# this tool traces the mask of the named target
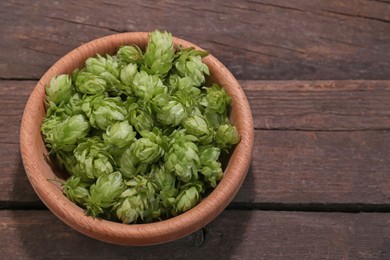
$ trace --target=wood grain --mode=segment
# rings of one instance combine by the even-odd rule
[[[390,81],[240,81],[243,87],[249,100],[254,120],[255,129],[278,130],[282,129],[291,130],[319,130],[323,131],[346,130],[377,130],[390,129]]]
[[[282,129],[291,130],[373,130],[390,129],[390,81],[362,81],[240,81],[250,104],[254,121],[255,129],[278,130]],[[22,113],[29,95],[36,84],[36,81],[9,81],[5,80],[0,82],[0,128],[0,143],[18,143],[20,122]]]
[[[235,198],[235,202],[263,204],[261,203],[312,204],[321,203],[326,209],[326,204],[340,204],[340,210],[343,204],[389,204],[390,194],[390,181],[389,174],[390,158],[387,153],[390,149],[390,131],[292,131],[255,131],[254,155],[251,167],[245,182],[239,193]]]
[[[241,81],[252,108],[255,126],[260,129],[255,133],[255,150],[251,167],[245,182],[235,200],[236,206],[245,205],[252,207],[263,207],[265,203],[278,203],[290,205],[296,203],[305,204],[320,203],[324,209],[331,204],[340,204],[340,208],[346,205],[363,203],[372,205],[389,204],[390,181],[388,176],[390,161],[388,154],[390,147],[389,117],[390,105],[389,89],[390,83],[386,81],[294,81],[290,82],[278,81]],[[19,148],[19,130],[21,114],[28,96],[36,82],[32,81],[0,81],[0,97],[4,102],[0,102],[0,114],[5,117],[4,124],[0,124],[0,170],[0,196],[3,206],[28,205],[38,208],[42,205],[29,184],[21,162]]]
[[[362,213],[357,214],[254,211],[226,211],[201,231],[180,240],[163,245],[144,247],[124,247],[107,244],[88,238],[72,230],[47,211],[4,211],[0,212],[0,242],[7,245],[0,248],[0,254],[6,259],[52,259],[56,258],[67,259],[168,259],[176,258],[181,259],[333,259],[388,259],[390,255],[390,221],[387,214]]]
[[[390,148],[390,131],[341,131],[337,132],[305,131],[255,131],[255,145],[251,167],[242,187],[234,200],[235,206],[245,205],[251,207],[264,207],[263,203],[286,204],[287,209],[289,204],[321,204],[326,211],[327,204],[341,205],[337,208],[342,209],[344,204],[368,204],[367,209],[362,205],[361,210],[370,210],[373,205],[389,204],[390,192],[390,184],[389,171],[390,159],[388,155]],[[18,145],[10,144],[2,144],[0,167],[1,171],[0,184],[0,197],[3,203],[13,205],[27,204],[34,206],[41,206],[40,202],[27,179],[21,162]]]
[[[186,39],[199,45],[208,50],[218,58],[240,79],[277,79],[281,80],[300,79],[390,79],[390,5],[383,1],[352,0],[348,1],[307,1],[301,0],[292,2],[287,0],[207,1],[160,1],[157,6],[154,1],[137,0],[130,2],[122,0],[113,2],[105,1],[61,1],[53,3],[43,0],[32,3],[20,0],[0,2],[0,33],[4,36],[0,44],[0,78],[7,79],[17,78],[37,79],[57,60],[68,52],[81,44],[96,38],[119,32],[132,31],[150,31],[158,28],[170,31],[176,36]]]

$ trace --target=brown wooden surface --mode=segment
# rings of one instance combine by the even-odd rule
[[[69,258],[118,258],[168,259],[174,256],[179,258],[240,259],[389,259],[390,180],[390,1],[351,0],[347,1],[300,0],[207,1],[117,1],[15,1],[0,1],[0,197],[0,240],[3,245],[0,254],[6,259]],[[122,247],[101,243],[79,234],[62,223],[43,206],[28,182],[21,162],[19,146],[19,126],[25,103],[40,76],[59,58],[77,46],[98,37],[126,31],[149,31],[156,28],[165,29],[210,51],[226,65],[240,81],[251,105],[255,129],[255,150],[250,170],[242,188],[228,209],[218,218],[196,234],[169,244],[144,248]]]
[[[95,38],[123,31],[149,31],[159,28],[169,30],[179,37],[184,38],[207,49],[220,59],[239,78],[254,79],[390,79],[390,53],[389,49],[390,33],[390,5],[384,1],[351,0],[347,1],[300,0],[292,2],[287,0],[209,1],[161,1],[157,4],[153,1],[100,1],[33,1],[0,1],[0,32],[2,36],[0,58],[0,78],[38,78],[53,63],[67,52],[83,43]]]
[[[361,203],[374,204],[386,204],[390,196],[390,180],[388,176],[390,161],[388,154],[390,147],[390,121],[390,81],[261,81],[240,81],[250,102],[255,120],[255,126],[261,130],[255,130],[255,144],[253,160],[247,179],[234,202],[259,204],[264,203],[295,204],[300,203],[357,204]],[[1,157],[7,159],[0,162],[3,170],[2,180],[5,187],[0,190],[2,201],[19,204],[23,202],[40,205],[39,199],[35,194],[26,178],[20,157],[18,144],[20,119],[26,100],[36,81],[2,81],[0,87],[0,98],[5,101],[0,105],[4,126],[0,131],[1,144],[5,148],[0,150]]]
[[[0,214],[0,242],[4,245],[1,250],[3,259],[145,259],[386,259],[390,249],[390,241],[388,235],[390,231],[390,220],[386,214],[370,213],[353,214],[345,213],[318,213],[296,212],[254,211],[243,211],[227,210],[214,221],[200,231],[180,240],[162,245],[150,247],[125,247],[102,243],[75,232],[61,222],[48,211],[12,211],[2,210]],[[16,240],[18,243],[9,243]]]

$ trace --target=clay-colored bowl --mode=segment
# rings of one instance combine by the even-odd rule
[[[223,86],[232,99],[231,119],[238,129],[241,139],[240,143],[236,147],[230,158],[222,180],[213,191],[194,208],[178,216],[158,222],[147,224],[122,224],[94,218],[85,215],[84,210],[67,199],[62,192],[61,186],[47,179],[61,179],[51,167],[46,159],[47,152],[41,136],[40,127],[45,114],[44,101],[45,87],[53,76],[65,73],[70,73],[76,68],[82,67],[86,59],[97,54],[115,53],[120,45],[135,44],[144,49],[148,41],[149,33],[138,32],[117,34],[93,40],[70,52],[53,65],[43,76],[35,87],[26,105],[22,119],[20,137],[21,153],[25,170],[32,186],[45,205],[59,218],[68,225],[81,233],[102,241],[122,245],[147,245],[163,243],[174,240],[187,235],[203,227],[219,215],[232,200],[238,191],[247,173],[251,158],[253,143],[253,123],[250,108],[244,92],[234,77],[223,64],[210,54],[203,60],[209,67],[211,75],[210,80]],[[191,43],[174,37],[175,46],[200,48]]]

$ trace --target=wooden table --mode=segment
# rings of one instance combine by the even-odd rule
[[[346,1],[328,0],[274,1],[270,0],[224,1],[98,1],[16,1],[0,1],[0,210],[0,255],[2,259],[94,258],[109,259],[231,259],[336,259],[375,258],[390,259],[390,1],[350,0]],[[74,231],[60,221],[43,205],[30,186],[22,165],[19,147],[19,126],[25,102],[40,76],[58,59],[72,49],[95,38],[120,32],[135,31],[150,31],[156,28],[165,29],[208,50],[223,62],[240,81],[250,102],[255,123],[255,145],[252,164],[246,180],[233,202],[217,219],[193,235],[168,244],[146,247],[121,247],[96,241]]]

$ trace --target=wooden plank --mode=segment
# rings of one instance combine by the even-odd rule
[[[0,43],[0,78],[28,78],[37,79],[58,59],[72,49],[95,38],[119,32],[136,31],[150,31],[158,28],[170,31],[175,35],[186,39],[204,47],[221,60],[239,79],[389,79],[390,71],[390,5],[383,1],[350,0],[341,2],[336,0],[326,1],[292,1],[285,0],[209,1],[203,0],[194,2],[171,0],[158,2],[139,0],[130,2],[122,0],[112,3],[108,1],[62,1],[54,3],[43,1],[28,2],[19,0],[17,1],[0,1],[0,33],[5,36]]]
[[[234,201],[238,206],[242,204],[251,207],[256,207],[265,203],[287,204],[336,204],[340,205],[347,204],[368,204],[368,209],[362,208],[362,210],[371,210],[372,205],[388,205],[390,196],[390,158],[388,154],[390,147],[390,131],[323,132],[309,131],[255,131],[255,145],[251,167],[247,177],[242,187]],[[3,203],[41,205],[27,179],[20,159],[19,148],[18,144],[2,144],[0,167],[1,171],[0,184],[0,197]]]
[[[260,82],[242,81],[254,112],[255,126],[267,129],[294,129],[299,131],[273,131],[257,130],[255,136],[255,147],[251,169],[241,190],[234,201],[241,204],[260,205],[264,203],[313,203],[344,204],[348,203],[389,204],[390,190],[389,171],[390,159],[387,155],[390,148],[390,131],[381,130],[389,127],[389,83],[381,81],[313,82],[296,81],[291,84],[284,82]],[[26,177],[21,161],[19,149],[19,125],[25,102],[35,83],[34,81],[0,81],[0,99],[4,101],[0,103],[0,115],[5,118],[4,123],[0,124],[0,197],[3,204],[18,205],[22,204],[41,205]],[[322,108],[331,109],[331,114],[322,113]],[[314,114],[307,120],[304,115],[307,111]],[[353,131],[330,131],[333,129],[349,129]],[[311,128],[317,131],[300,131]],[[348,117],[339,115],[349,115],[352,119],[348,121]],[[273,119],[261,121],[263,117]]]
[[[1,244],[7,245],[0,248],[0,253],[4,259],[51,259],[55,258],[68,259],[173,259],[302,259],[388,259],[390,255],[389,247],[390,223],[388,214],[363,214],[284,212],[260,211],[225,211],[214,221],[205,227],[203,231],[177,241],[161,245],[144,247],[126,247],[107,244],[91,239],[72,230],[47,211],[9,211],[1,210],[0,215]]]
[[[363,80],[361,81],[240,81],[249,101],[252,111],[255,128],[260,129],[315,130],[369,130],[390,129],[390,81],[369,81]],[[0,81],[0,97],[2,101],[0,105],[0,142],[17,143],[19,139],[19,129],[22,113],[26,102],[37,81]]]
[[[255,131],[255,143],[251,168],[243,185],[234,202],[248,203],[273,203],[296,204],[337,204],[341,205],[346,204],[385,204],[389,205],[390,191],[390,158],[387,154],[390,150],[390,131],[263,131]]]
[[[241,84],[245,91],[250,104],[254,120],[254,127],[258,129],[278,129],[301,130],[357,130],[380,129],[390,129],[390,81],[241,81]]]
[[[23,111],[29,96],[37,82],[35,81],[4,81],[0,80],[0,101],[1,99],[0,108],[0,144],[4,143],[8,143],[19,144],[19,130],[21,122]]]

